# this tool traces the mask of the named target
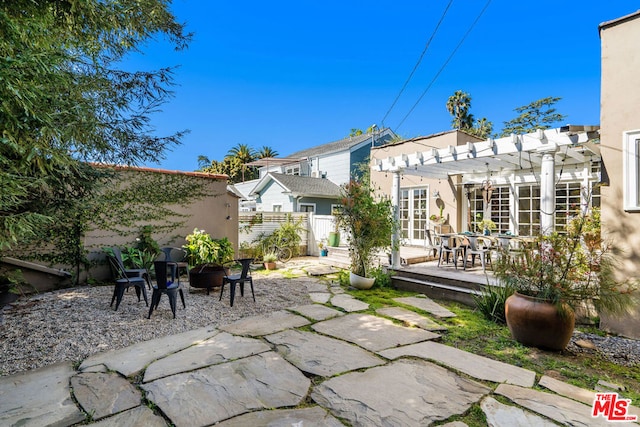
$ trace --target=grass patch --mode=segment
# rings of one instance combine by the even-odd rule
[[[454,313],[457,317],[434,320],[448,327],[448,331],[442,333],[442,343],[479,355],[534,371],[538,378],[546,375],[582,388],[593,390],[599,380],[610,382],[624,386],[627,389],[619,394],[624,397],[631,399],[634,406],[640,405],[640,366],[625,367],[606,360],[596,354],[573,354],[569,352],[552,352],[524,346],[512,339],[507,326],[494,323],[488,320],[477,310],[455,302],[445,301],[436,301]],[[412,310],[420,314],[429,315],[418,309],[395,302],[394,298],[416,295],[412,292],[401,291],[390,288],[374,288],[362,291],[348,288],[347,292],[362,301],[370,304],[369,312],[374,313],[376,309],[389,306],[397,306]],[[484,425],[473,409],[461,419],[470,425]],[[601,335],[604,333],[592,327],[577,328],[582,331]]]

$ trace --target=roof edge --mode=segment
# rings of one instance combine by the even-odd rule
[[[107,168],[118,170],[127,170],[144,172],[159,173],[170,175],[182,175],[196,177],[219,180],[228,180],[228,175],[224,174],[214,174],[202,172],[193,172],[161,169],[146,167],[107,164],[99,163],[92,163],[90,164],[96,167]]]
[[[608,21],[601,23],[598,27],[599,35],[601,35],[602,30],[613,26],[618,25],[636,18],[640,17],[640,10],[637,11],[621,17]]]

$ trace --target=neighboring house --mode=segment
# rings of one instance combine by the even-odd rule
[[[359,165],[368,160],[372,147],[377,147],[388,143],[397,136],[389,129],[384,129],[370,133],[346,138],[329,143],[302,150],[283,158],[270,158],[262,159],[248,164],[260,167],[260,180],[257,185],[261,186],[248,193],[249,197],[256,197],[256,211],[270,211],[272,201],[286,212],[297,212],[301,210],[293,210],[297,203],[288,203],[276,201],[271,197],[265,198],[261,196],[265,188],[265,179],[268,173],[275,173],[304,178],[325,179],[338,186],[348,182],[354,174],[358,173]],[[317,198],[317,194],[305,193],[305,188],[315,191],[323,184],[302,179],[295,187],[300,200],[306,198],[310,200]],[[324,203],[323,211],[330,213],[330,204]],[[293,187],[292,180],[288,180],[288,185]],[[301,205],[308,208],[308,204]],[[248,200],[242,203],[248,204]]]
[[[330,215],[332,211],[339,203],[340,187],[328,179],[305,176],[299,176],[274,173],[268,173],[259,182],[250,194],[254,197],[259,211],[280,212],[311,212],[321,215]]]
[[[612,242],[620,262],[620,273],[626,277],[638,279],[640,264],[640,162],[640,11],[615,20],[603,23],[599,27],[601,42],[601,141],[603,165],[602,209],[601,222],[604,237]],[[640,335],[640,306],[636,306],[635,312],[623,319],[611,319],[605,316],[601,320],[601,325],[607,330],[638,339]]]

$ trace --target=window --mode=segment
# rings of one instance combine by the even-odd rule
[[[285,174],[290,175],[300,175],[300,167],[298,166],[294,166],[296,167],[287,167],[285,171]]]
[[[282,205],[280,204],[275,204],[273,205],[272,206],[272,211],[275,212],[282,212]]]
[[[343,206],[340,204],[331,204],[331,214],[333,215],[337,215],[341,214],[343,210]]]
[[[640,130],[624,132],[623,137],[623,151],[624,203],[624,209],[627,211],[640,211]]]
[[[536,235],[540,234],[540,186],[536,185],[524,185],[518,187],[518,229],[517,234],[522,235]]]
[[[559,232],[565,231],[569,220],[581,209],[581,182],[557,183],[556,186],[556,197],[555,220],[555,230]]]
[[[300,203],[299,206],[298,211],[301,212],[315,212],[315,208],[316,206],[315,204],[305,203]]]

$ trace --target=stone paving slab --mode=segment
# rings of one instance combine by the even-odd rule
[[[153,381],[141,386],[147,393],[147,399],[156,404],[175,426],[205,426],[256,410],[295,406],[304,401],[310,386],[310,380],[275,352],[266,352],[261,354],[205,368],[187,373],[178,374]]]
[[[101,353],[91,356],[83,361],[79,368],[82,372],[86,368],[101,364],[105,365],[110,369],[118,372],[127,377],[132,376],[140,372],[148,365],[152,362],[165,356],[171,354],[212,337],[219,332],[213,327],[206,327],[174,335],[142,342],[133,345],[122,349]]]
[[[276,351],[288,361],[304,372],[327,377],[349,371],[381,365],[386,362],[357,346],[338,340],[310,332],[305,332],[294,330],[287,330],[271,335],[264,338],[277,346]]]
[[[254,336],[261,336],[281,331],[285,329],[304,326],[309,324],[310,322],[302,316],[296,315],[285,310],[280,310],[264,315],[244,318],[231,324],[219,327],[219,329],[236,335]]]
[[[425,296],[415,296],[409,297],[394,298],[394,301],[415,307],[430,313],[438,317],[443,318],[455,317],[456,315],[452,312],[436,303],[432,300]]]
[[[315,303],[324,304],[328,302],[329,302],[330,298],[331,298],[332,294],[328,292],[313,292],[309,294],[310,299]]]
[[[314,407],[299,409],[290,409],[263,411],[258,411],[236,417],[215,425],[218,427],[236,427],[259,426],[270,426],[274,427],[278,426],[301,427],[344,427],[343,424],[325,410],[316,406]]]
[[[507,383],[531,388],[535,382],[535,372],[481,356],[439,343],[428,341],[402,347],[394,348],[379,352],[380,355],[389,359],[395,359],[405,356],[413,356],[433,360],[469,375],[477,379],[500,383]]]
[[[270,347],[263,342],[252,338],[238,337],[225,332],[221,332],[210,339],[156,361],[151,364],[145,371],[144,382],[148,382],[163,377],[183,372],[190,371],[212,365],[261,353],[270,350]]]
[[[407,426],[427,425],[440,420],[444,420],[454,415],[463,413],[490,391],[488,387],[460,377],[452,372],[426,361],[414,360],[401,360],[387,365],[369,369],[363,372],[350,373],[332,378],[315,387],[311,394],[312,399],[338,417],[343,418],[354,425],[377,426]]]
[[[48,425],[71,425],[83,421],[86,417],[77,407],[71,398],[69,380],[75,373],[70,363],[59,363],[46,367],[9,376],[0,377],[0,425],[7,426],[31,426],[38,427]]]
[[[98,427],[165,427],[168,425],[163,418],[154,414],[152,410],[145,406],[142,405],[91,424],[91,426]]]
[[[313,324],[312,327],[315,331],[347,341],[374,352],[402,345],[406,345],[437,338],[437,334],[416,328],[409,328],[395,324],[390,320],[371,315],[355,313]]]
[[[301,278],[296,278],[295,280],[304,284],[307,289],[308,293],[321,292],[328,292],[328,284],[319,282],[315,279]]]
[[[142,396],[139,390],[132,385],[129,381],[115,373],[81,373],[71,378],[71,384],[76,399],[86,413],[90,414],[94,420],[98,420],[107,416],[137,407],[141,404]]]
[[[310,305],[298,306],[290,309],[290,311],[293,311],[316,321],[327,320],[327,319],[343,315],[344,313],[334,309],[318,304],[308,304]]]
[[[586,404],[592,406],[595,399],[596,391],[584,389],[561,381],[545,375],[540,380],[538,384],[558,394]],[[640,421],[640,409],[636,406],[631,405],[627,407],[629,415],[635,415]]]
[[[561,396],[531,389],[507,384],[501,384],[496,388],[495,393],[506,397],[520,406],[547,417],[564,425],[577,426],[611,426],[603,417],[596,418],[591,417],[592,407]]]
[[[448,328],[435,322],[431,319],[420,315],[412,311],[399,307],[385,307],[376,310],[376,313],[404,322],[408,326],[415,326],[430,331],[446,331]]]
[[[330,301],[332,305],[343,309],[348,312],[352,312],[365,310],[369,308],[369,304],[363,302],[355,298],[348,294],[337,294],[332,297]]]
[[[481,403],[481,408],[486,417],[487,425],[491,427],[516,427],[520,426],[525,427],[556,427],[556,424],[532,413],[526,411],[518,407],[503,404],[490,397],[486,397]]]
[[[341,270],[337,268],[327,265],[319,265],[315,266],[305,268],[307,274],[311,276],[320,276],[338,273]]]

